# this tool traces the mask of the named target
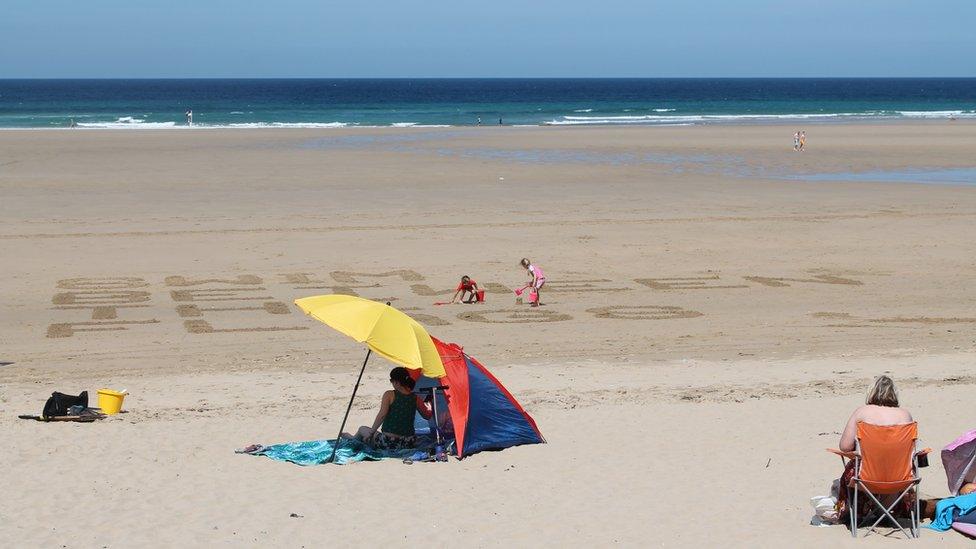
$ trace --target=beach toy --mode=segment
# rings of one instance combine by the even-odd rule
[[[529,295],[529,299],[530,303],[534,303],[538,300],[538,296],[537,291],[533,289],[530,293]]]
[[[519,288],[514,290],[516,296],[521,296],[524,290],[524,288]]]
[[[476,298],[477,302],[484,302],[485,300],[485,290],[481,289],[479,289],[476,293]]]
[[[121,391],[117,391],[109,389],[101,389],[97,390],[99,407],[105,415],[113,415],[119,413],[122,407],[123,401],[127,393],[125,390]]]

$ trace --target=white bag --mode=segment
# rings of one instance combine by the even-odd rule
[[[816,496],[810,499],[810,504],[814,509],[815,515],[811,520],[811,525],[820,526],[829,526],[839,523],[839,517],[836,509],[837,499],[833,494],[829,496]],[[834,487],[832,486],[832,493]]]

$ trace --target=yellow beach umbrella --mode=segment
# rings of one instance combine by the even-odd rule
[[[307,314],[359,342],[366,344],[369,349],[360,371],[339,431],[329,462],[334,462],[344,428],[370,355],[374,351],[395,363],[410,369],[419,369],[425,376],[436,379],[445,376],[444,366],[429,334],[420,324],[404,313],[386,304],[358,297],[337,294],[300,298],[294,303]]]
[[[307,314],[359,342],[364,343],[372,350],[391,361],[410,369],[420,369],[425,376],[438,379],[446,374],[438,352],[426,330],[411,317],[387,304],[348,295],[332,294],[298,299],[294,303]]]

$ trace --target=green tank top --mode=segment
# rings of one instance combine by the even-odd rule
[[[403,436],[412,436],[415,434],[414,425],[414,421],[416,410],[416,397],[412,394],[404,394],[394,390],[395,397],[385,418],[380,429],[385,433]]]

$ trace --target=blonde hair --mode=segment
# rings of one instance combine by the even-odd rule
[[[882,375],[875,378],[874,382],[866,397],[866,404],[873,405],[891,407],[899,407],[898,395],[892,378],[886,375]]]

